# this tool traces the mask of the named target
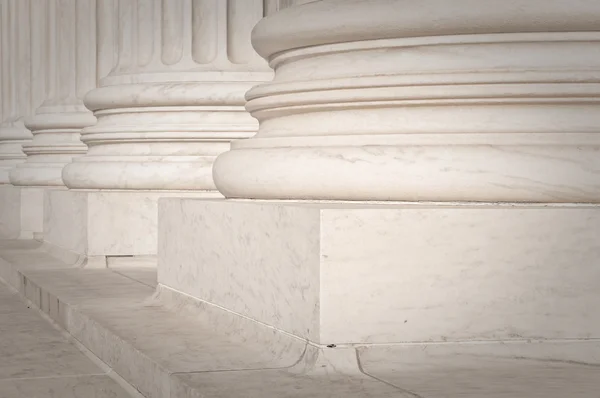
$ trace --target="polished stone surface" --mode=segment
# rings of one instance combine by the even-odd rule
[[[33,308],[21,299],[18,293],[0,282],[0,396],[4,398],[31,398],[35,397],[66,398],[119,398],[132,397],[129,393],[112,379],[86,356]]]
[[[429,342],[542,338],[555,339],[600,338],[600,321],[595,309],[600,305],[600,268],[596,267],[600,253],[600,205],[551,205],[387,203],[317,203],[186,199],[163,199],[159,207],[159,249],[158,282],[173,289],[274,327],[321,344]]]
[[[335,397],[408,398],[515,398],[519,397],[548,398],[596,398],[600,385],[600,343],[599,339],[491,341],[487,342],[437,343],[317,347],[159,285],[156,292],[152,280],[157,270],[149,268],[91,269],[74,268],[65,263],[62,268],[38,266],[33,268],[23,254],[28,250],[40,254],[40,244],[21,241],[0,241],[0,257],[12,257],[12,262],[1,261],[0,268],[19,274],[15,287],[124,379],[148,397],[163,398],[331,398]],[[56,368],[73,379],[56,381],[52,375],[44,385],[41,378],[25,385],[18,381],[0,382],[6,396],[12,398],[36,389],[61,385],[77,397],[92,397],[97,380],[89,376],[82,376],[68,366]],[[14,307],[14,302],[0,299],[0,318]],[[42,360],[33,369],[49,372],[48,363]],[[17,251],[24,256],[13,256]]]
[[[600,37],[593,23],[600,18],[600,8],[597,0],[487,0],[482,8],[477,0],[322,0],[283,10],[260,21],[253,30],[252,45],[276,72],[273,81],[253,87],[246,95],[246,109],[260,121],[259,131],[252,139],[233,141],[231,150],[218,156],[213,171],[216,187],[226,198],[282,200],[397,201],[437,201],[598,203],[600,197],[599,172],[598,108],[600,55],[596,50]]]
[[[13,239],[19,237],[21,224],[20,212],[21,198],[19,188],[9,185],[0,185],[0,239]]]
[[[68,191],[50,191],[45,195],[44,222],[44,239],[48,244],[76,253],[88,256],[92,262],[101,257],[106,267],[105,256],[142,256],[157,255],[158,205],[159,200],[164,197],[219,197],[217,193],[192,193],[154,192]]]

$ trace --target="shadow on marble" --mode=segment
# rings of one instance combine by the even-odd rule
[[[6,285],[0,284],[0,379],[76,375],[102,373],[97,367],[34,310],[19,300],[19,296],[10,290]]]
[[[430,398],[464,397],[469,398],[594,398],[600,396],[600,342],[596,341],[572,342],[527,342],[512,343],[420,345],[364,348],[359,350],[362,368],[366,373],[413,393],[415,397]]]
[[[316,374],[305,375],[289,373],[283,370],[258,370],[254,371],[208,373],[181,375],[174,375],[174,397],[183,398],[274,398],[341,398],[345,397],[376,398],[414,398],[415,396],[368,377],[350,376],[334,374]]]
[[[178,307],[166,305],[160,298],[153,294],[154,290],[142,283],[108,269],[57,269],[53,270],[21,270],[23,285],[21,290],[31,300],[60,324],[79,341],[128,382],[148,397],[168,397],[171,373],[285,368],[294,364],[302,356],[306,342],[270,331],[274,343],[269,345],[253,340],[253,336],[238,335],[240,328],[232,317],[229,331],[222,328],[217,330],[203,311],[185,311]],[[48,306],[44,303],[57,303]]]
[[[0,250],[4,251],[7,250],[33,250],[41,248],[43,244],[39,241],[35,240],[30,240],[22,239],[24,240],[16,239],[0,239]]]
[[[56,378],[0,380],[0,397],[5,398],[97,398],[130,398],[131,396],[120,386],[114,381],[107,376],[101,375],[95,375],[93,376],[81,376]]]

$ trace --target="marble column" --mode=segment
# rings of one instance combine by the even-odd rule
[[[9,175],[11,170],[16,166],[25,162],[26,156],[22,150],[22,146],[30,141],[32,136],[29,130],[24,125],[25,118],[29,116],[39,98],[39,85],[34,85],[31,79],[34,67],[31,63],[41,61],[31,48],[30,40],[34,34],[30,29],[30,8],[31,4],[30,0],[0,0],[0,67],[0,106],[1,110],[0,131],[0,238],[31,237],[22,235],[22,224],[28,222],[28,212],[22,209],[22,202],[21,191],[10,184]]]
[[[76,158],[64,168],[62,178],[69,191],[52,193],[49,197],[49,206],[54,214],[45,227],[45,235],[52,244],[89,256],[90,260],[105,264],[114,256],[151,256],[157,253],[158,200],[167,196],[220,197],[212,179],[212,165],[217,155],[229,149],[231,140],[251,137],[256,131],[259,123],[245,111],[245,92],[255,85],[272,79],[272,71],[264,60],[255,53],[250,41],[251,30],[264,14],[263,0],[115,0],[114,5],[104,4],[98,14],[99,50],[112,41],[116,43],[116,61],[106,76],[100,80],[99,86],[85,95],[84,102],[97,119],[97,123],[82,130],[81,139],[89,147],[86,155]],[[116,21],[116,30],[106,28],[108,19]],[[67,218],[77,208],[75,217]]]
[[[36,3],[32,10],[32,14],[35,18],[31,25],[32,30],[42,30],[32,42],[32,47],[36,53],[42,53],[45,60],[45,68],[32,71],[32,79],[44,75],[46,89],[43,103],[37,108],[35,115],[25,121],[26,126],[33,132],[33,142],[24,145],[23,149],[27,156],[26,162],[19,165],[11,171],[10,177],[12,184],[21,186],[65,187],[62,180],[62,170],[72,159],[85,153],[87,148],[80,140],[80,129],[95,124],[95,119],[90,111],[84,107],[83,98],[86,93],[96,87],[96,4],[95,0],[47,0]]]
[[[26,157],[22,150],[22,145],[30,141],[32,137],[31,133],[24,125],[24,118],[32,112],[31,84],[30,77],[31,66],[29,8],[30,0],[2,0],[0,4],[1,10],[1,48],[2,56],[0,60],[1,64],[1,97],[2,119],[0,126],[0,184],[9,184],[9,171],[16,165],[25,161]]]
[[[321,345],[371,344],[548,339],[585,339],[600,336],[600,325],[590,303],[597,303],[600,214],[600,72],[600,3],[595,0],[489,0],[483,8],[480,0],[322,0],[280,10],[259,22],[253,31],[252,44],[276,71],[273,81],[249,90],[247,110],[260,121],[259,131],[253,138],[233,142],[231,150],[217,157],[213,172],[217,189],[228,199],[207,201],[171,199],[162,202],[158,278],[160,285]]]
[[[261,123],[256,137],[235,143],[233,150],[219,157],[213,171],[218,188],[225,196],[238,198],[435,201],[572,202],[600,202],[600,184],[598,78],[599,53],[595,49],[598,43],[594,32],[598,3],[581,1],[582,7],[571,7],[568,2],[552,1],[547,17],[537,18],[538,10],[527,8],[525,13],[513,16],[512,2],[482,23],[474,23],[475,11],[467,12],[450,5],[428,6],[394,1],[380,2],[350,2],[322,1],[287,9],[257,25],[252,39],[256,49],[276,69],[273,82],[255,88],[247,94],[247,108]],[[424,7],[429,11],[426,20],[409,18]]]
[[[251,29],[263,16],[262,0],[182,0],[178,1],[138,0],[118,1],[118,59],[116,67],[101,82],[100,87],[87,95],[85,102],[99,120],[97,124],[84,130],[81,138],[89,147],[89,152],[66,167],[63,176],[67,187],[79,189],[215,191],[212,175],[212,163],[216,156],[228,149],[230,140],[250,137],[256,132],[257,123],[244,109],[244,93],[254,85],[271,78],[272,73],[268,66],[253,50],[249,39]]]

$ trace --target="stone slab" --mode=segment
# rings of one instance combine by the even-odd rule
[[[252,372],[226,372],[178,375],[174,376],[175,396],[181,398],[261,398],[265,397],[274,398],[366,397],[373,398],[415,398],[414,395],[366,376],[338,374],[334,372],[317,374],[296,374],[283,370],[259,370]]]
[[[600,304],[600,268],[597,263],[600,256],[600,206],[519,206],[507,205],[449,206],[397,204],[378,204],[286,203],[181,199],[162,199],[160,206],[158,282],[177,291],[320,344],[427,342],[437,341],[502,340],[537,338],[555,339],[600,338],[600,319],[596,310]]]
[[[519,397],[537,398],[556,397],[590,398],[597,396],[600,389],[600,340],[590,341],[537,341],[525,343],[487,344],[473,343],[377,347],[373,346],[359,349],[359,355],[364,372],[388,383],[402,388],[413,393],[415,397],[440,398],[453,397],[477,398],[482,397],[498,398]]]
[[[17,187],[21,192],[21,228],[20,237],[23,239],[28,239],[36,237],[40,237],[43,232],[44,202],[44,196],[46,189],[38,187]]]
[[[45,198],[44,240],[57,247],[88,256],[91,263],[95,257],[113,256],[141,256],[156,255],[157,245],[158,199],[167,196],[204,196],[208,194],[110,191],[69,191],[49,191]],[[105,260],[102,266],[106,266]]]
[[[76,347],[71,344],[55,329],[34,310],[20,300],[19,296],[5,285],[0,283],[0,359],[0,379],[29,378],[101,374],[101,370],[80,352]]]
[[[10,267],[20,275],[16,287],[21,293],[60,325],[122,377],[145,395],[151,397],[169,397],[171,387],[170,376],[175,373],[224,371],[251,369],[284,368],[293,365],[304,353],[306,342],[284,335],[213,307],[204,308],[198,303],[187,303],[184,298],[169,298],[169,292],[154,294],[154,288],[136,280],[149,281],[156,269],[136,269],[135,274],[124,275],[109,268],[99,269],[64,268],[60,269],[32,269],[4,261],[0,267]]]
[[[10,185],[1,185],[0,190],[0,238],[7,239],[16,238],[27,239],[38,238],[42,236],[43,228],[44,193],[47,189],[40,187],[17,187]]]
[[[0,185],[0,239],[15,239],[19,237],[21,228],[20,209],[21,202],[20,191],[19,189],[11,185]]]
[[[600,344],[598,340],[491,342],[460,343],[370,344],[358,346],[318,347],[306,344],[285,346],[285,342],[299,341],[284,333],[159,285],[157,291],[138,280],[149,281],[154,270],[136,269],[134,274],[124,275],[110,269],[44,269],[40,267],[27,268],[4,261],[0,268],[12,267],[20,276],[17,286],[22,293],[54,319],[58,319],[65,329],[118,374],[148,397],[173,398],[225,397],[230,398],[326,398],[333,397],[412,398],[475,397],[506,398],[510,397],[579,398],[593,397],[598,389],[598,368],[600,364]],[[16,249],[5,242],[0,242],[0,256],[11,250],[27,250],[22,243]],[[8,309],[0,298],[0,314]]]
[[[0,396],[3,398],[32,398],[36,397],[45,398],[131,398],[131,395],[114,381],[107,376],[99,375],[93,376],[85,376],[33,379],[22,379],[0,380]]]

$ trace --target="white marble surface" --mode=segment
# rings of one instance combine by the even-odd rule
[[[7,184],[2,184],[0,187],[0,239],[14,239],[19,237],[20,231],[20,222],[21,202],[20,191],[19,189]]]
[[[12,263],[0,262],[0,267],[10,267],[22,274],[15,287],[122,377],[149,397],[168,397],[170,388],[169,379],[171,373],[206,372],[288,367],[297,362],[305,350],[306,342],[281,334],[240,317],[200,303],[187,303],[184,297],[170,297],[169,292],[162,292],[153,299],[154,288],[110,269],[98,270],[90,269],[48,268],[26,269],[23,258]],[[138,279],[147,279],[157,270],[138,270]],[[249,323],[252,327],[244,330]]]
[[[214,177],[218,189],[227,198],[272,199],[523,202],[598,202],[600,197],[597,124],[600,120],[597,110],[600,56],[596,50],[600,37],[592,23],[600,17],[600,9],[594,0],[579,1],[575,6],[570,1],[490,0],[488,7],[475,7],[475,0],[427,0],[408,4],[403,0],[324,0],[289,8],[261,20],[253,30],[253,45],[275,70],[274,80],[250,89],[246,109],[261,122],[256,136],[232,143],[232,150],[220,155],[215,162]]]
[[[28,22],[30,15],[30,0],[17,1],[4,0],[0,2],[0,51],[3,55],[0,60],[0,184],[9,184],[9,172],[16,165],[24,162],[26,157],[22,150],[22,145],[32,140],[31,132],[23,125],[23,118],[31,114],[38,99],[37,93],[32,87],[31,76],[33,59],[30,44],[30,26]]]
[[[596,287],[600,281],[600,273],[595,265],[600,254],[600,245],[596,240],[600,223],[600,212],[597,206],[560,207],[493,205],[472,206],[300,204],[165,199],[161,204],[158,282],[176,290],[304,338],[324,344],[527,339],[531,338],[568,339],[600,337],[600,319],[595,316],[600,297]]]
[[[132,397],[126,391],[65,338],[62,333],[49,324],[37,311],[21,300],[19,295],[0,282],[0,359],[0,395],[4,398],[44,397],[55,398],[119,398]]]
[[[84,192],[60,191],[47,191],[44,198],[44,237],[45,241],[60,248],[82,254],[87,254],[88,230],[88,207],[87,194]]]
[[[124,390],[107,376],[101,375],[93,376],[78,376],[67,378],[47,378],[30,380],[26,379],[4,380],[0,380],[0,392],[3,398],[22,398],[26,397],[37,398],[124,398],[129,398],[132,396]]]
[[[44,209],[44,197],[45,189],[38,187],[18,187],[21,191],[21,225],[20,238],[32,239],[42,233],[43,233]]]
[[[250,330],[258,326],[281,339],[290,339],[286,335],[163,287],[151,299],[152,287],[111,270],[27,268],[25,258],[0,263],[0,269],[10,267],[21,274],[20,291],[32,300],[115,371],[149,397],[172,398],[224,397],[231,398],[263,398],[400,397],[423,398],[470,397],[511,398],[516,397],[575,398],[593,398],[600,387],[597,368],[600,363],[600,340],[579,339],[558,341],[483,342],[398,344],[367,344],[356,347],[319,348],[309,345],[274,345]],[[91,381],[88,377],[74,376],[68,381],[57,381],[51,376],[45,385],[40,378],[26,385],[19,380],[0,383],[0,390],[10,398],[23,391],[41,391],[65,389],[64,397],[89,397],[96,389],[99,383],[101,391],[113,391],[100,380]],[[0,256],[41,249],[38,243],[0,241]],[[137,279],[147,279],[154,270],[137,269]],[[0,298],[0,318],[12,305]],[[231,322],[224,330],[222,318],[230,316]]]
[[[131,255],[142,256],[155,255],[157,251],[158,209],[158,201],[161,197],[218,196],[217,193],[199,193],[187,192],[183,193],[88,191],[47,191],[45,202],[44,240],[48,243],[70,251],[92,257],[99,256],[123,256]],[[141,266],[148,265],[142,262]]]
[[[13,184],[24,186],[55,186],[64,187],[62,179],[62,168],[75,157],[84,154],[87,149],[80,139],[79,131],[84,127],[94,124],[96,121],[91,112],[84,107],[82,99],[87,92],[96,86],[97,79],[96,68],[96,47],[95,2],[91,0],[82,0],[75,3],[34,1],[26,28],[30,30],[30,41],[32,60],[31,82],[33,91],[38,99],[34,104],[35,114],[26,116],[25,125],[32,131],[33,140],[22,147],[27,157],[26,161],[11,170],[10,179]]]
[[[287,331],[296,335],[316,341],[320,341],[319,264],[320,258],[319,209],[296,206],[261,207],[251,203],[234,203],[223,201],[165,199],[160,202],[159,221],[158,281],[163,285],[234,312]]]
[[[5,239],[14,238],[31,239],[38,236],[43,232],[44,188],[34,187],[17,187],[8,185],[0,185],[0,237]]]
[[[262,0],[247,0],[148,2],[140,12],[130,0],[115,0],[115,8],[104,5],[98,16],[100,52],[106,57],[100,70],[110,71],[100,82],[99,87],[86,94],[85,103],[98,119],[97,124],[82,130],[82,141],[89,146],[88,154],[75,160],[64,169],[63,175],[66,185],[71,188],[94,189],[177,190],[216,191],[212,176],[212,164],[217,155],[229,149],[229,142],[234,139],[248,138],[257,131],[257,122],[244,109],[244,93],[254,85],[272,79],[272,72],[267,63],[254,52],[250,42],[251,29],[264,15]],[[106,43],[116,43],[114,64],[110,65],[110,51],[104,48]]]
[[[359,356],[364,372],[386,382],[412,392],[414,397],[429,398],[463,397],[468,398],[490,397],[495,398],[529,397],[534,398],[565,398],[570,397],[591,398],[596,396],[600,386],[598,375],[600,364],[600,340],[593,341],[545,342],[502,344],[452,344],[384,347],[372,347],[359,349]]]

